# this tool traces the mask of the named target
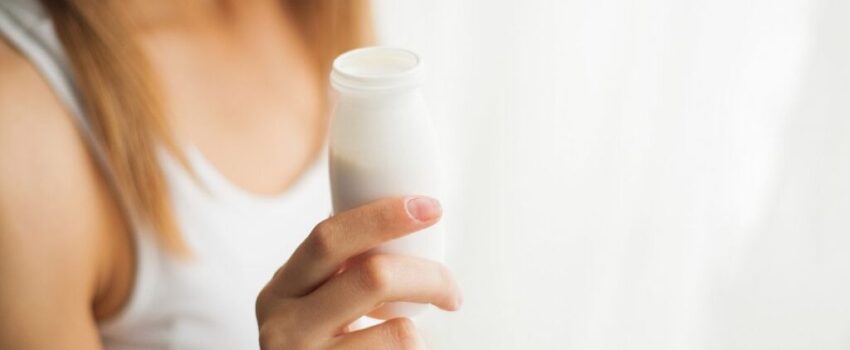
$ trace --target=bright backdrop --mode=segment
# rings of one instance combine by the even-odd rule
[[[850,349],[850,1],[737,0],[549,1],[444,0],[412,1],[376,0],[376,11],[381,43],[414,49],[425,57],[428,71],[427,92],[441,136],[451,194],[445,199],[450,240],[448,260],[465,288],[465,306],[459,314],[432,313],[418,322],[433,349]]]

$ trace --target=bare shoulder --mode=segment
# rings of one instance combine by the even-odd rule
[[[13,247],[27,249],[37,242],[41,249],[27,253],[34,256],[60,242],[65,248],[73,248],[91,240],[89,232],[76,232],[78,228],[93,227],[92,215],[87,213],[95,206],[94,199],[99,191],[97,183],[99,177],[86,149],[71,120],[56,97],[31,64],[6,43],[0,40],[0,194],[0,247],[3,251],[2,258],[17,251]]]
[[[110,231],[121,230],[123,226],[117,207],[72,120],[48,86],[31,64],[7,43],[0,38],[0,282],[0,348],[49,348],[64,340],[70,348],[96,348],[97,338],[91,306],[99,291],[104,275],[104,250],[110,242],[105,238]]]

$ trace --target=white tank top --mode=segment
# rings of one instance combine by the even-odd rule
[[[267,197],[246,192],[221,175],[196,148],[189,146],[184,150],[198,181],[194,180],[174,159],[163,153],[160,159],[170,190],[170,196],[183,236],[193,255],[192,259],[179,259],[158,248],[152,233],[137,225],[133,227],[137,257],[135,279],[129,302],[118,315],[97,325],[105,348],[115,350],[146,349],[254,349],[259,348],[254,306],[257,293],[316,223],[328,216],[331,209],[325,154],[285,193]],[[102,153],[93,140],[61,46],[55,34],[49,17],[36,0],[1,0],[0,5],[0,33],[36,67],[70,111],[96,158],[103,165]]]

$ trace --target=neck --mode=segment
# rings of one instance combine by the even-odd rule
[[[146,29],[166,27],[215,25],[219,26],[228,24],[241,23],[255,19],[258,14],[269,13],[280,11],[282,2],[278,0],[180,0],[176,1],[160,0],[123,0],[113,5],[122,7],[139,28]]]

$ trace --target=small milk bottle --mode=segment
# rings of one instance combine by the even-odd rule
[[[422,61],[415,53],[403,49],[384,47],[369,47],[350,51],[341,55],[334,61],[330,78],[335,94],[335,104],[330,129],[330,177],[334,213],[341,212],[383,197],[406,195],[423,195],[441,199],[441,173],[435,136],[430,117],[420,86],[423,79]],[[443,226],[438,221],[436,225],[386,243],[370,253],[409,255],[443,261]],[[414,316],[426,309],[428,305],[404,302],[392,302],[384,305],[370,315],[382,319]]]

